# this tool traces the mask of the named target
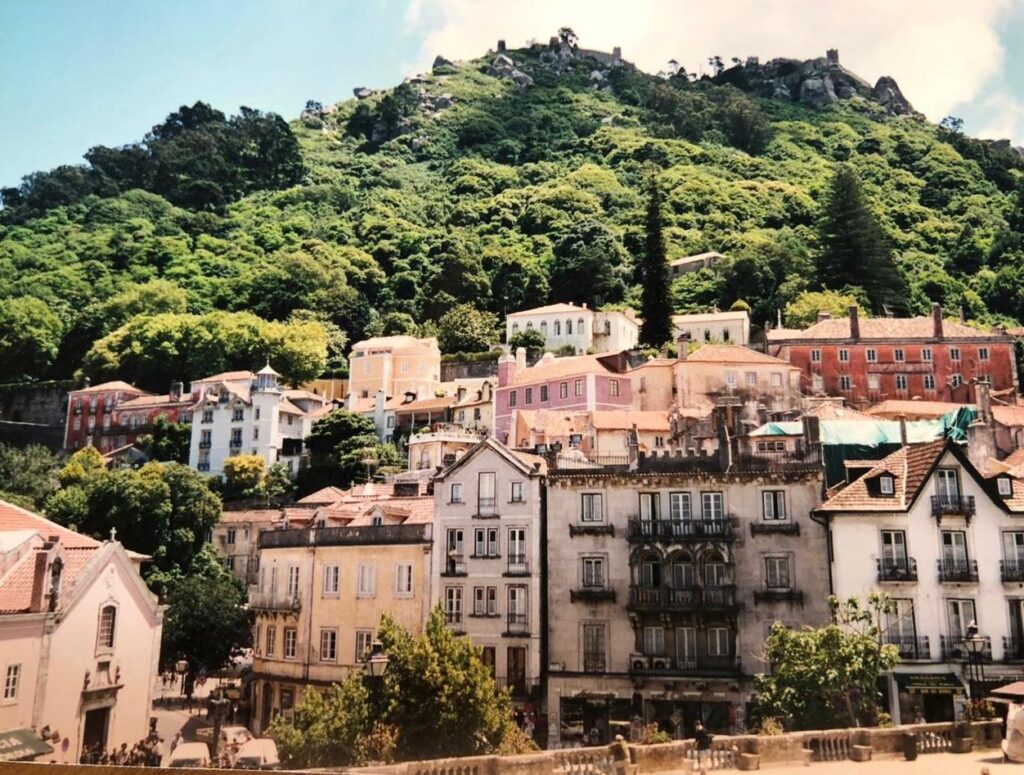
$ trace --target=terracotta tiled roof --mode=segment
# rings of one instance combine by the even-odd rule
[[[231,371],[201,378],[193,381],[194,383],[207,382],[227,382],[250,381],[255,378],[255,374],[247,370],[240,370],[238,371]]]
[[[940,439],[935,441],[903,447],[879,461],[860,478],[838,490],[819,507],[819,511],[836,512],[883,512],[904,511],[909,507],[924,484],[927,476],[946,449],[946,440]],[[894,481],[894,492],[892,496],[874,495],[869,491],[867,482],[883,473],[892,474]]]
[[[673,315],[671,319],[674,325],[678,326],[689,323],[712,322],[747,319],[750,315],[745,311],[739,310],[737,311],[730,311]]]
[[[353,345],[353,350],[358,351],[368,349],[410,347],[428,347],[432,349],[437,348],[437,342],[436,338],[419,338],[407,335],[394,335],[396,336],[378,337],[374,337],[358,342]]]
[[[600,360],[598,356],[588,355],[566,357],[546,359],[546,355],[532,367],[525,369],[517,373],[513,381],[513,386],[549,381],[554,379],[585,376],[591,374],[617,374]]]
[[[286,398],[282,398],[279,406],[279,410],[281,413],[301,416],[306,414],[306,413]]]
[[[578,313],[583,312],[590,313],[594,311],[592,309],[565,303],[558,303],[525,310],[522,310],[514,313],[510,313],[505,317],[511,317],[533,315],[556,313]]]
[[[131,399],[118,404],[116,408],[118,410],[142,408],[163,405],[189,406],[193,403],[190,395],[186,395],[180,400],[172,400],[169,395],[147,395]]]
[[[112,381],[76,390],[70,391],[75,394],[92,393],[115,391],[123,391],[132,392],[141,395],[148,395],[148,392],[122,381]]]
[[[859,319],[859,339],[891,340],[896,341],[911,339],[930,339],[934,337],[934,324],[931,315],[911,318],[894,318],[884,317]],[[821,320],[805,329],[776,329],[768,331],[768,340],[773,342],[805,339],[814,340],[851,339],[849,317]],[[943,337],[950,338],[1005,339],[1006,335],[985,332],[955,320],[945,319],[943,323]]]
[[[397,396],[386,403],[385,408],[397,412],[423,412],[447,409],[454,404],[455,400],[450,397],[436,397],[420,399],[405,403],[404,396]]]
[[[312,505],[324,504],[337,502],[345,497],[346,491],[336,487],[330,486],[316,491],[296,501],[297,504]]]
[[[714,251],[710,251],[702,253],[670,260],[669,262],[670,266],[677,266],[704,260],[711,258],[725,258],[724,254]]]
[[[949,402],[918,400],[902,400],[890,399],[874,405],[867,409],[866,413],[876,418],[897,419],[902,415],[909,419],[918,418],[936,418],[957,410],[966,405]]]
[[[688,356],[687,360],[680,362],[731,363],[771,364],[790,369],[796,368],[785,361],[739,345],[703,345]]]
[[[374,412],[376,404],[375,398],[371,396],[366,398],[360,397],[354,397],[349,401],[348,411],[362,414],[366,414]]]
[[[994,405],[991,409],[994,421],[1002,425],[1008,427],[1015,427],[1024,426],[1024,407],[1018,406],[1002,406]]]
[[[820,403],[804,412],[804,416],[813,416],[820,419],[851,420],[860,420],[873,421],[878,419],[869,415],[849,407],[841,406],[833,402],[826,401]]]
[[[326,401],[325,397],[314,392],[303,389],[286,389],[283,394],[286,398],[294,400],[312,400],[320,402]]]
[[[520,410],[517,415],[518,421],[526,425],[531,431],[545,434],[546,438],[551,438],[567,436],[572,433],[582,432],[587,426],[587,412],[574,413],[554,410]]]
[[[541,456],[516,450],[510,450],[512,455],[519,459],[522,463],[532,469],[536,468],[541,475],[546,475],[548,468],[546,459]]]
[[[230,524],[263,522],[274,522],[279,520],[281,515],[281,509],[253,509],[255,510],[223,511],[217,524]]]
[[[27,612],[31,608],[35,563],[35,558],[39,549],[26,554],[0,581],[0,614],[10,614]],[[61,599],[67,599],[85,568],[96,555],[100,545],[92,547],[65,547],[63,554],[64,563],[61,575]]]
[[[604,430],[630,429],[635,425],[639,431],[669,431],[670,425],[667,412],[661,411],[599,411],[591,412],[591,423],[595,429]]]
[[[59,536],[62,545],[66,547],[83,548],[95,548],[101,544],[96,540],[68,529],[29,511],[4,501],[0,501],[0,531],[25,530],[37,530],[44,539],[53,536]]]

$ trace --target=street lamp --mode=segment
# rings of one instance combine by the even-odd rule
[[[372,643],[370,651],[364,661],[365,666],[370,676],[375,679],[383,678],[389,663],[389,658],[385,652],[382,644],[378,639]]]
[[[986,639],[980,635],[976,622],[972,621],[967,627],[963,641],[965,650],[969,660],[969,678],[971,699],[975,701],[981,699],[977,695],[978,684],[984,682],[983,655],[986,645]]]

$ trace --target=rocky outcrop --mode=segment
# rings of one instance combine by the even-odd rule
[[[517,68],[515,62],[507,54],[499,53],[491,61],[484,71],[489,75],[500,78],[506,78],[512,80],[518,87],[526,87],[532,85],[534,80],[530,75]]]
[[[432,64],[432,73],[436,75],[440,73],[448,72],[454,67],[454,63],[438,54]]]
[[[887,75],[879,78],[873,90],[873,99],[894,115],[909,115],[915,112],[909,101],[904,96],[895,80]]]
[[[353,93],[356,98],[361,100],[369,97],[373,95],[374,91],[366,87],[357,87],[353,89]]]

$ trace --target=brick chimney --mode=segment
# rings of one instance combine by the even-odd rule
[[[936,302],[932,304],[933,336],[935,339],[943,339],[943,322],[942,309],[940,304]]]
[[[517,371],[517,367],[516,358],[510,354],[503,354],[498,361],[498,387],[504,387],[510,384],[514,381]]]
[[[55,555],[54,548],[57,544],[57,537],[50,537],[43,544],[35,556],[30,604],[30,612],[36,613],[45,611],[49,609],[48,601],[46,596],[49,564],[51,560]]]
[[[849,315],[850,335],[851,339],[856,340],[860,338],[859,318],[858,307],[855,305],[850,305],[849,310]]]

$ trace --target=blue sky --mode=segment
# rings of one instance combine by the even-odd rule
[[[673,56],[692,69],[712,54],[810,57],[837,45],[844,64],[872,81],[884,73],[896,77],[910,100],[934,119],[953,111],[966,119],[971,132],[1024,139],[1024,0],[859,0],[855,3],[822,3],[818,0],[734,0],[712,5],[684,0],[644,0],[639,5],[609,0],[519,0],[514,4],[469,0],[0,0],[0,185],[12,185],[25,173],[75,161],[93,144],[117,145],[134,141],[177,106],[202,99],[229,113],[242,104],[295,117],[308,97],[330,102],[349,97],[354,86],[391,86],[441,52],[454,59],[480,55],[500,36],[517,46],[532,36],[543,40],[562,24],[573,25],[585,45],[600,48],[622,45],[625,56],[651,72]]]

